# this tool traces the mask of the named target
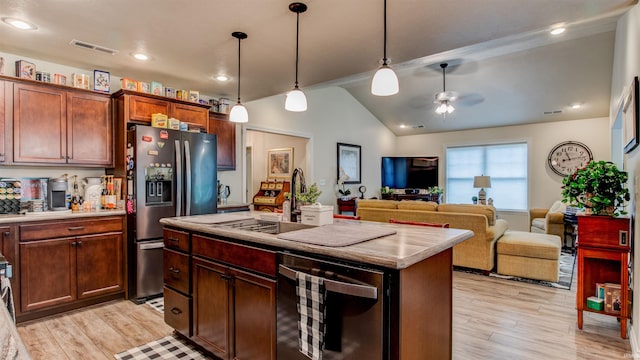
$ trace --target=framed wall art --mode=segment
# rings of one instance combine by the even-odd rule
[[[635,149],[638,145],[640,140],[640,127],[638,115],[638,94],[639,88],[638,77],[636,76],[633,80],[623,99],[622,106],[623,134],[624,153],[628,153]]]
[[[106,71],[98,70],[94,70],[94,91],[102,92],[105,93],[109,93],[110,91],[110,73]]]
[[[267,151],[267,178],[272,178],[291,177],[293,170],[293,148],[284,148],[280,149],[271,149]]]
[[[342,183],[347,184],[361,184],[361,146],[342,143],[337,143],[337,171],[338,181],[342,173],[347,176],[346,180]]]

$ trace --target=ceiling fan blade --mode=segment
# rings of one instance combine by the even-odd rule
[[[469,93],[467,94],[463,94],[458,97],[455,101],[455,103],[460,104],[464,106],[473,106],[481,103],[484,102],[485,98],[481,95],[477,93]]]

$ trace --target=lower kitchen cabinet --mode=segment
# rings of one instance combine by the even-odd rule
[[[193,308],[194,340],[203,345],[214,354],[223,359],[275,359],[275,317],[276,281],[215,262],[193,258]]]
[[[123,217],[109,217],[51,222],[31,222],[20,225],[19,259],[20,265],[20,298],[15,300],[19,305],[18,319],[25,320],[117,297],[124,295],[123,238]]]

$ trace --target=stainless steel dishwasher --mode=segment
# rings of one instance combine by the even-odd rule
[[[327,290],[325,347],[323,354],[324,360],[389,359],[389,350],[385,340],[389,338],[385,331],[385,313],[388,306],[384,292],[384,273],[380,271],[289,254],[280,254],[277,306],[277,358],[290,360],[309,359],[298,351],[298,319],[296,289],[296,272],[302,272],[323,278]]]

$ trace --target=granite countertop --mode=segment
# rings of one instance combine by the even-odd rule
[[[403,269],[441,252],[473,236],[473,232],[469,230],[428,227],[372,222],[360,222],[370,227],[392,228],[396,230],[395,234],[347,246],[335,247],[316,245],[295,241],[280,239],[277,235],[273,234],[242,230],[219,226],[216,218],[227,214],[213,214],[187,217],[164,218],[159,221],[163,224],[172,227],[228,238],[264,246],[316,254],[394,269]],[[236,216],[241,215],[259,218],[260,212],[235,212]],[[348,220],[334,219],[334,224],[349,222]]]
[[[82,212],[60,211],[49,211],[40,213],[14,214],[0,214],[0,224],[4,224],[20,222],[55,220],[80,218],[89,217],[120,215],[126,215],[126,210],[100,210],[98,211]]]

